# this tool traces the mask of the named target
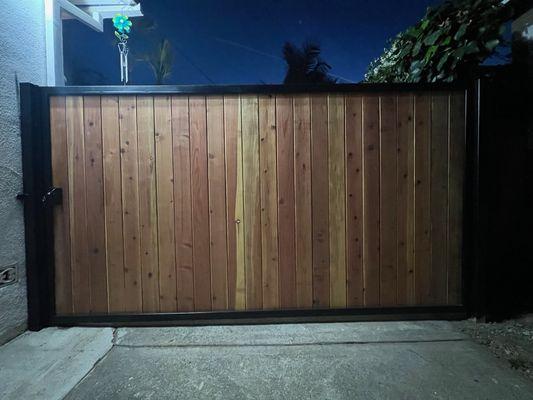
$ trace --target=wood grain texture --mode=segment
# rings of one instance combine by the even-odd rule
[[[207,132],[208,154],[209,216],[210,238],[211,292],[212,310],[224,310],[228,309],[227,288],[227,250],[226,193],[225,168],[224,127],[224,103],[222,97],[207,97]]]
[[[87,239],[89,270],[90,268],[91,311],[97,313],[106,313],[108,309],[107,275],[105,249],[105,229],[103,183],[102,138],[101,109],[100,96],[85,96],[83,100],[84,106],[85,162],[86,192]]]
[[[240,100],[238,96],[225,96],[224,103],[225,142],[226,164],[227,228],[228,264],[228,309],[242,310],[246,308],[246,297],[244,259],[244,233],[242,221],[244,220],[242,179],[242,146]]]
[[[397,180],[398,184],[397,195],[397,219],[398,223],[397,234],[398,263],[397,296],[399,305],[411,305],[415,303],[414,260],[414,163],[415,156],[414,147],[414,107],[412,94],[398,96],[398,143],[397,166]]]
[[[368,96],[363,98],[363,205],[364,209],[363,228],[364,296],[364,306],[378,306],[380,301],[380,248],[380,212],[380,172],[379,113],[379,96]]]
[[[258,101],[259,113],[259,155],[261,175],[260,179],[261,189],[261,220],[262,292],[264,309],[277,309],[280,305],[280,296],[278,280],[279,275],[278,232],[278,202],[276,159],[276,99],[271,96],[260,96]]]
[[[118,97],[110,96],[102,96],[101,101],[103,152],[104,197],[106,253],[106,264],[108,275],[109,309],[111,313],[124,311],[125,282],[124,271],[124,253],[123,238],[122,205],[121,164],[119,117]]]
[[[416,155],[415,160],[415,236],[415,266],[416,304],[429,304],[431,293],[430,281],[431,263],[431,238],[430,179],[431,155],[430,143],[431,139],[431,99],[429,95],[423,94],[415,95],[415,151]]]
[[[295,194],[294,171],[294,122],[292,97],[279,95],[276,99],[277,156],[278,214],[279,264],[280,308],[295,308],[297,304],[296,277],[295,236]]]
[[[465,97],[464,93],[454,93],[450,95],[449,116],[450,130],[449,128],[448,177],[448,217],[448,274],[447,278],[448,284],[447,290],[448,298],[448,304],[455,305],[462,303],[461,285],[462,265],[463,221],[463,193],[464,177],[465,155],[465,130],[466,126],[465,103]]]
[[[362,140],[362,98],[358,96],[346,96],[346,140],[345,150],[346,164],[346,247],[347,279],[347,307],[357,307],[363,305],[363,188],[363,178],[362,161],[363,157]]]
[[[191,144],[191,180],[193,235],[193,258],[194,280],[194,296],[195,310],[202,311],[211,310],[211,279],[209,233],[209,209],[207,143],[206,108],[206,98],[195,96],[189,99],[190,132]]]
[[[448,201],[448,94],[437,93],[432,96],[431,125],[431,191],[430,195],[431,207],[431,275],[430,302],[436,304],[443,305],[447,303],[447,241],[448,227],[447,223]]]
[[[242,123],[242,141],[244,212],[244,229],[246,293],[246,309],[262,309],[262,274],[261,209],[260,172],[259,153],[258,105],[258,98],[254,96],[242,96],[241,101]]]
[[[55,298],[56,314],[61,315],[72,314],[72,284],[70,250],[70,213],[69,208],[70,202],[68,166],[68,154],[65,97],[51,96],[50,101],[50,130],[51,136],[52,182],[53,186],[63,188],[63,200],[62,204],[54,208],[53,214],[54,234],[55,276]]]
[[[328,111],[327,98],[323,96],[312,96],[311,101],[311,126],[312,148],[311,152],[312,160],[312,223],[313,241],[312,245],[313,267],[313,306],[319,308],[328,308],[330,303],[330,271],[329,248],[329,213],[328,154],[326,150],[328,146]]]
[[[193,245],[192,218],[191,179],[190,131],[189,126],[189,99],[185,96],[173,96],[171,100],[172,112],[172,131],[174,178],[174,195],[175,239],[178,311],[194,311]]]
[[[102,313],[326,308],[461,304],[462,225],[465,152],[465,92],[445,92],[269,95],[185,96],[52,96],[50,103],[52,183],[64,189],[64,203],[54,210],[56,315]]]
[[[344,99],[343,95],[329,95],[328,100],[328,136],[329,196],[329,238],[330,260],[330,307],[335,308],[346,308],[347,289],[346,260],[346,192],[345,169],[345,120]]]
[[[159,312],[159,270],[157,200],[155,139],[154,122],[154,98],[147,96],[137,96],[138,155],[139,175],[139,211],[140,233],[142,286],[142,306],[143,312]]]
[[[296,290],[297,308],[311,308],[313,295],[312,264],[312,220],[311,189],[311,118],[310,100],[308,96],[296,96],[293,101],[294,115],[294,144],[295,222]]]
[[[73,314],[88,314],[91,310],[90,275],[90,269],[87,239],[86,193],[85,158],[83,97],[77,96],[71,96],[66,98],[66,120],[68,151],[69,199],[71,199],[70,214],[71,259],[72,277],[72,298]]]
[[[397,304],[397,194],[398,190],[397,183],[397,108],[396,97],[390,96],[382,96],[380,102],[380,212],[380,305],[391,306]]]
[[[119,111],[121,166],[123,238],[124,242],[124,276],[125,280],[124,309],[129,312],[142,312],[142,283],[140,253],[140,240],[138,181],[138,155],[136,109],[136,98],[132,96],[121,96],[119,100]]]

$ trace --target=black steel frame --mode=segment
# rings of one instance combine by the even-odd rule
[[[483,311],[483,274],[480,268],[481,243],[479,225],[480,220],[479,193],[479,104],[480,84],[478,80],[472,84],[358,84],[296,85],[160,86],[97,86],[41,87],[28,83],[21,83],[21,115],[23,180],[24,192],[20,197],[24,199],[27,280],[28,284],[28,325],[30,330],[39,330],[48,326],[102,325],[113,326],[236,324],[284,322],[434,319],[459,319],[471,315],[480,315]],[[464,90],[466,94],[467,119],[464,200],[464,230],[462,270],[463,278],[463,305],[455,306],[330,309],[256,311],[193,312],[146,314],[132,314],[55,316],[53,207],[47,207],[43,197],[52,186],[51,153],[49,111],[49,97],[55,95],[134,95],[177,94],[188,95],[330,93],[389,93]]]

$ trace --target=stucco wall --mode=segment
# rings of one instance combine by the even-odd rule
[[[0,288],[0,343],[7,341],[25,329],[27,316],[24,244],[23,207],[14,197],[22,190],[21,155],[18,92],[18,82],[24,81],[44,85],[46,75],[44,13],[43,0],[0,0],[0,13],[2,20],[0,27],[0,267],[14,264],[18,267],[19,281],[15,284]]]

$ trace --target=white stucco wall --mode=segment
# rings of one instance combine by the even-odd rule
[[[2,20],[0,27],[0,267],[14,264],[18,267],[19,279],[18,283],[0,288],[0,343],[7,341],[25,329],[27,315],[24,252],[23,206],[14,198],[22,189],[22,179],[18,89],[18,82],[30,82],[41,85],[45,84],[46,70],[44,12],[43,0],[0,0],[0,13]]]

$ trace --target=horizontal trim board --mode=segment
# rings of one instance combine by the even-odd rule
[[[225,325],[266,324],[314,322],[344,322],[422,320],[459,320],[467,318],[466,309],[462,306],[436,306],[432,307],[407,307],[373,308],[327,309],[257,311],[194,312],[186,313],[128,314],[98,315],[56,316],[52,318],[50,326],[111,326],[115,327],[130,326],[168,326]]]
[[[75,86],[53,87],[40,87],[45,95],[141,95],[174,94],[192,95],[197,94],[209,95],[222,94],[293,94],[318,93],[373,93],[390,92],[433,91],[466,90],[466,84],[460,83],[387,83],[381,84],[362,83],[358,84],[334,84],[312,85],[187,85],[158,85],[106,86]]]

